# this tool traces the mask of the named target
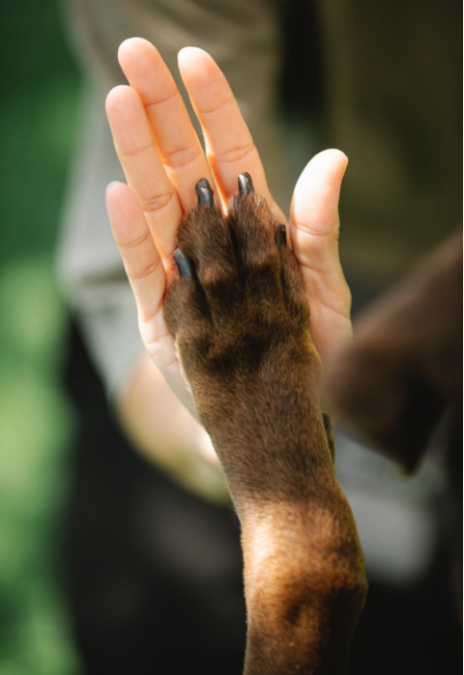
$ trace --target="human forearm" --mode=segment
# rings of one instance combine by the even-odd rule
[[[206,433],[202,427],[179,401],[147,354],[143,354],[135,365],[119,392],[116,403],[118,414],[122,427],[136,449],[151,462],[166,470],[177,483],[197,494],[213,501],[229,503],[228,493],[223,474]]]

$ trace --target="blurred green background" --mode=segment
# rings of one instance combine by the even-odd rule
[[[74,144],[79,107],[80,79],[63,34],[59,3],[54,0],[23,0],[19,3],[0,3],[0,64],[3,89],[0,111],[0,224],[0,453],[0,675],[67,675],[81,672],[71,642],[67,616],[58,590],[57,537],[61,505],[67,484],[67,444],[72,428],[72,414],[60,390],[59,371],[63,350],[66,315],[58,294],[54,274],[54,250],[69,162]]]

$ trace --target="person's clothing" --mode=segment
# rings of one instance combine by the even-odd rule
[[[207,503],[175,485],[160,471],[137,455],[111,418],[102,383],[94,371],[78,328],[71,326],[65,382],[76,412],[76,433],[73,438],[69,499],[63,522],[63,579],[73,632],[85,675],[141,675],[157,673],[175,675],[238,675],[242,670],[245,641],[246,622],[238,519],[232,509]]]

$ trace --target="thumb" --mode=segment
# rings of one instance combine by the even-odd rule
[[[342,180],[349,160],[342,151],[332,149],[319,153],[308,164],[298,180],[292,201],[290,213],[290,234],[293,250],[302,270],[305,290],[312,316],[311,330],[315,343],[321,354],[327,350],[328,343],[351,334],[350,310],[351,306],[351,295],[342,270],[339,258],[338,243],[340,222],[338,207]]]
[[[338,150],[326,150],[316,155],[307,165],[301,175],[295,188],[290,211],[290,227],[293,247],[300,264],[305,267],[313,268],[316,262],[327,271],[339,262],[338,257],[339,214],[338,207],[342,180],[348,163],[348,159],[345,154]]]

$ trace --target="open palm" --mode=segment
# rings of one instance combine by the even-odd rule
[[[174,271],[173,254],[177,229],[184,215],[194,206],[196,181],[205,176],[217,189],[216,198],[226,211],[230,199],[237,190],[237,176],[246,171],[252,176],[256,191],[263,195],[278,221],[283,223],[288,221],[270,194],[258,152],[225,77],[209,54],[197,48],[184,48],[179,55],[179,70],[205,137],[206,157],[173,78],[155,47],[145,40],[135,37],[124,42],[119,49],[119,61],[131,86],[118,86],[108,94],[107,112],[117,153],[129,184],[113,183],[107,189],[107,206],[115,241],[119,248],[136,299],[140,332],[148,352],[180,400],[194,413],[194,406],[177,358],[174,342],[165,322],[163,306],[166,288]],[[312,158],[295,187],[288,223],[292,247],[301,267],[311,315],[311,333],[323,360],[332,345],[351,336],[350,293],[339,262],[338,249],[339,216],[338,205],[341,182],[347,165],[347,157],[338,150],[328,150]]]

